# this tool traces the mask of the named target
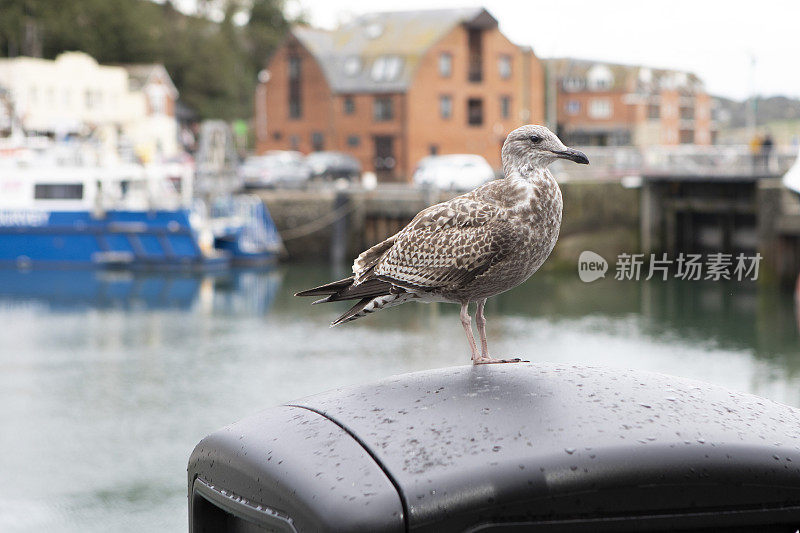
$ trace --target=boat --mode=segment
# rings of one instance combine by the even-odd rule
[[[263,205],[251,196],[216,198],[219,208],[193,196],[193,169],[176,172],[169,164],[144,165],[97,152],[96,147],[84,142],[37,142],[36,147],[5,152],[14,154],[0,159],[0,266],[32,268],[97,267],[206,270],[225,268],[238,263],[257,264],[274,261],[283,246],[277,231]]]

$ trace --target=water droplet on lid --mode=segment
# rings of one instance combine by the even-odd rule
[[[568,454],[572,454],[577,450],[574,448],[565,448],[564,451]]]

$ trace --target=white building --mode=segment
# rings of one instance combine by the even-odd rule
[[[27,131],[60,135],[96,130],[110,147],[116,146],[121,137],[132,145],[135,151],[146,159],[159,155],[170,156],[178,151],[177,124],[174,114],[174,104],[178,93],[163,65],[101,66],[90,56],[81,52],[66,52],[51,60],[26,57],[0,58],[0,86],[10,92],[16,113],[23,127]]]

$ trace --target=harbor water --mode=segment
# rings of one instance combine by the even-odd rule
[[[226,424],[273,405],[343,385],[365,382],[404,372],[470,363],[457,306],[409,304],[331,330],[328,325],[346,305],[312,306],[291,294],[342,274],[323,267],[290,265],[266,271],[237,271],[211,276],[81,271],[0,271],[0,473],[0,532],[184,531],[187,527],[186,461],[200,438]],[[492,355],[542,361],[633,368],[703,380],[800,407],[800,357],[797,312],[791,291],[749,282],[614,281],[613,277],[583,284],[575,272],[544,272],[487,304],[488,333]]]

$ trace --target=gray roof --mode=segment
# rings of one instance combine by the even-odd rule
[[[612,90],[624,90],[634,92],[645,92],[670,87],[675,88],[682,92],[689,92],[702,91],[702,81],[694,73],[676,70],[656,68],[639,65],[629,65],[598,61],[573,58],[551,58],[545,60],[546,68],[561,81],[571,78],[585,79],[591,68],[600,65],[607,67],[614,77]],[[676,77],[681,78],[681,83],[676,83]]]
[[[317,59],[333,92],[341,93],[358,92],[403,92],[409,87],[416,69],[427,50],[459,24],[484,28],[497,26],[497,20],[484,8],[471,8],[372,13],[360,16],[334,30],[324,30],[301,26],[294,27],[291,32]]]

